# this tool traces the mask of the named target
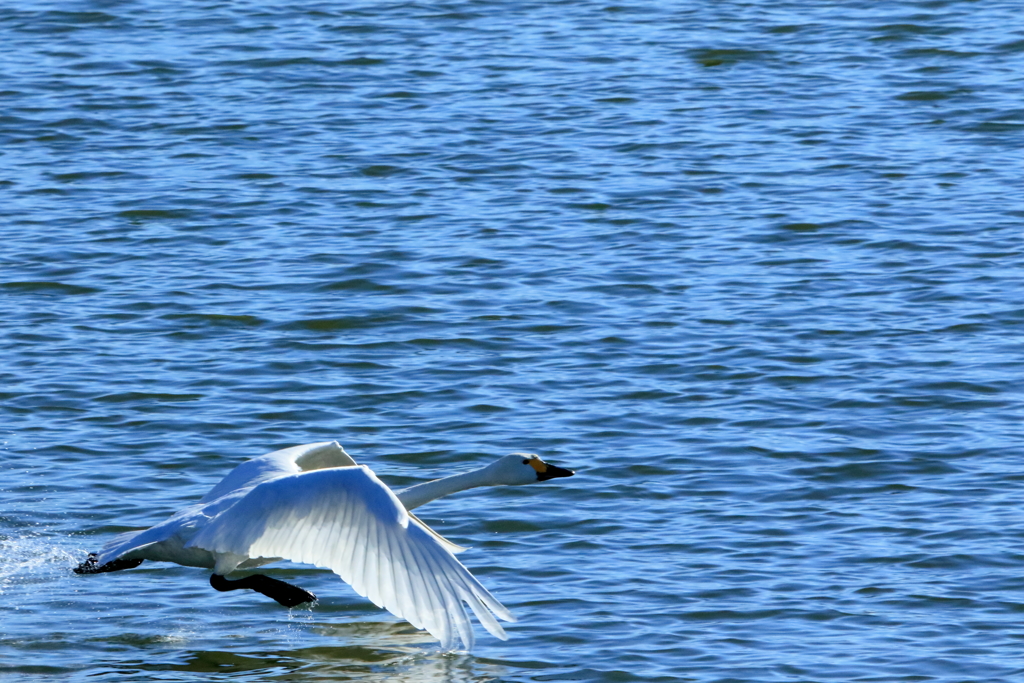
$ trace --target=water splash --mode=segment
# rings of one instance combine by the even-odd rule
[[[76,562],[76,557],[83,554],[78,548],[71,548],[64,545],[57,539],[37,534],[0,537],[0,595],[17,592],[18,587],[36,585],[50,582],[67,574],[68,568]]]

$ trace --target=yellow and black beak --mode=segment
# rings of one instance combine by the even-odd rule
[[[529,461],[529,463],[537,473],[537,481],[545,481],[555,478],[569,477],[575,475],[574,471],[551,464],[545,462],[537,457]]]

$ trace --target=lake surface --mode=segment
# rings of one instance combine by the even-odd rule
[[[736,681],[1018,681],[1024,678],[1024,42],[1019,2],[888,2],[505,2],[28,2],[0,8],[0,675],[4,681]],[[287,610],[251,592],[214,593],[203,570],[149,562],[132,571],[81,578],[69,570],[119,531],[149,526],[200,497],[237,463],[280,447],[334,439],[396,487],[472,468],[519,449],[578,470],[575,479],[464,493],[422,508],[420,517],[470,551],[459,557],[518,618],[504,643],[479,630],[473,653],[441,654],[431,638],[369,604],[328,571],[287,563],[272,572],[320,595],[315,608]]]

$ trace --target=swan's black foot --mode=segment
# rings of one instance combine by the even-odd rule
[[[98,557],[97,553],[90,553],[85,561],[72,570],[78,574],[93,574],[117,571],[135,568],[140,565],[143,561],[142,559],[127,560],[123,559],[118,559],[98,566]]]
[[[283,606],[294,607],[303,603],[316,601],[316,596],[312,593],[303,589],[265,575],[255,574],[236,580],[228,580],[223,575],[211,574],[210,583],[213,588],[219,591],[227,591],[241,589],[251,589],[273,599]]]

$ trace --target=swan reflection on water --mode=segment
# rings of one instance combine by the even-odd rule
[[[181,652],[176,662],[168,662],[164,656],[160,663],[132,661],[107,664],[111,669],[126,674],[140,671],[230,675],[235,681],[290,679],[297,675],[304,681],[328,681],[351,680],[408,683],[483,683],[507,676],[510,671],[502,665],[484,661],[467,654],[444,653],[424,649],[424,645],[436,646],[436,641],[421,631],[412,629],[407,623],[383,622],[356,622],[336,624],[317,624],[309,628],[317,635],[348,644],[344,646],[316,646],[266,652],[239,650],[194,650]]]

